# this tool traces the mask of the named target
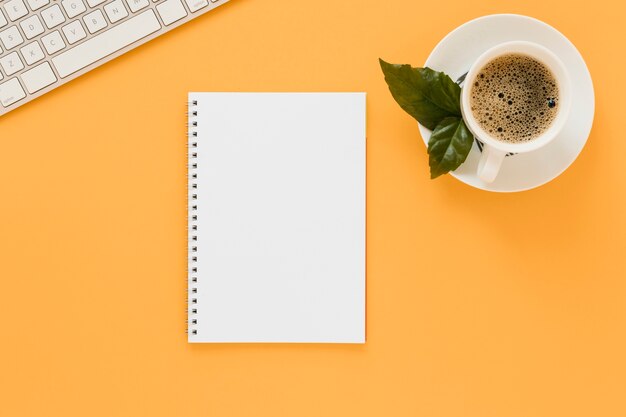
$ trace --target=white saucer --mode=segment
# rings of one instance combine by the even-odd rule
[[[594,113],[594,92],[591,77],[583,58],[575,47],[565,36],[549,25],[533,18],[510,14],[499,14],[486,16],[470,21],[452,31],[437,45],[428,58],[425,65],[435,70],[445,72],[454,80],[466,72],[474,60],[484,51],[497,44],[509,41],[522,40],[538,43],[552,50],[563,62],[569,71],[573,88],[571,113],[565,126],[559,136],[546,146],[536,151],[507,157],[496,180],[490,184],[484,182],[476,176],[477,166],[481,153],[475,143],[466,160],[458,169],[450,174],[459,180],[469,185],[480,189],[497,192],[516,192],[534,188],[553,180],[569,167],[583,149],[591,129]],[[420,125],[420,132],[426,144],[432,132]]]

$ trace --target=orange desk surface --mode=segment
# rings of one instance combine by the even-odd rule
[[[474,417],[624,417],[626,413],[626,132],[623,41],[626,37],[625,6],[621,2],[522,1],[356,1],[236,0],[111,62],[0,119],[0,417],[42,416],[139,417],[322,417],[369,416]],[[367,343],[363,345],[187,345],[185,332],[186,306],[186,93],[194,91],[367,91],[367,120]],[[445,33],[480,15],[505,12],[531,15],[553,25],[571,39],[586,59],[594,80],[597,103],[593,132],[581,156],[560,178],[536,190],[506,195],[477,191],[449,177],[430,181],[426,153],[415,122],[396,105],[385,86],[377,59],[420,65]]]

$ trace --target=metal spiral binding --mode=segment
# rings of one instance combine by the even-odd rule
[[[196,233],[198,216],[197,195],[197,160],[198,152],[197,131],[198,123],[197,100],[190,100],[188,104],[188,214],[188,290],[188,308],[187,331],[188,335],[193,336],[197,335],[198,331],[196,327],[198,323],[197,316],[198,270],[197,261],[198,241],[198,237]]]

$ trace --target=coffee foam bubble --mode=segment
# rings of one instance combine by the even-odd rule
[[[497,140],[512,143],[526,142],[535,139],[548,129],[554,120],[558,110],[558,86],[554,76],[548,67],[530,56],[519,54],[507,54],[499,57],[489,62],[480,70],[471,87],[470,94],[470,103],[472,114],[484,131]]]

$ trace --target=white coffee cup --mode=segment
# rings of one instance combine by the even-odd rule
[[[464,120],[468,128],[478,140],[484,144],[477,174],[479,178],[486,182],[493,182],[498,174],[506,153],[521,153],[534,151],[550,143],[562,129],[567,120],[571,104],[571,91],[570,78],[564,65],[554,53],[539,44],[525,41],[514,41],[500,44],[493,47],[484,52],[472,65],[465,79],[461,95],[461,107]],[[551,125],[540,136],[527,142],[511,143],[501,141],[493,137],[483,129],[473,115],[470,106],[470,87],[474,82],[480,71],[487,63],[500,56],[514,53],[526,55],[534,58],[548,67],[556,79],[559,92],[557,113]]]

